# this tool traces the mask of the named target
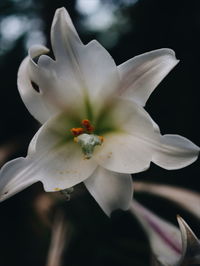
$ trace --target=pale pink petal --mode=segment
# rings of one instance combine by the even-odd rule
[[[152,251],[157,259],[165,265],[174,266],[179,260],[181,256],[182,248],[181,239],[181,235],[179,229],[174,225],[162,219],[146,208],[134,200],[130,209],[132,213],[138,220],[147,234],[150,244]]]

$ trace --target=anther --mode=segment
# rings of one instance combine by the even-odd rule
[[[95,128],[94,127],[88,119],[84,119],[84,121],[83,119],[81,123],[84,128],[85,128],[86,132],[90,133],[94,132]]]
[[[74,136],[78,136],[84,133],[84,128],[72,128],[71,131]]]
[[[83,119],[85,120],[82,120],[81,124],[86,127],[90,126],[91,124],[89,120],[87,119]]]
[[[102,144],[104,140],[104,138],[105,137],[96,135],[93,133],[95,129],[94,127],[88,119],[85,119],[81,121],[81,123],[82,127],[78,128],[72,128],[71,131],[74,137],[74,142],[79,144],[81,147],[85,159],[89,159],[92,157],[94,150],[95,147]]]

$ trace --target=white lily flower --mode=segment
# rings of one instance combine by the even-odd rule
[[[86,45],[82,43],[65,8],[61,8],[56,11],[51,30],[51,41],[55,60],[45,55],[49,50],[42,46],[31,47],[28,57],[24,59],[19,69],[18,78],[18,86],[21,97],[29,111],[39,122],[43,124],[30,143],[27,157],[16,159],[7,163],[0,172],[0,200],[4,200],[32,184],[38,181],[42,182],[46,191],[56,191],[69,188],[83,181],[91,194],[106,213],[109,215],[112,210],[120,208],[125,210],[129,207],[133,192],[132,187],[131,174],[146,170],[149,166],[151,161],[166,169],[177,169],[187,166],[197,159],[199,148],[186,138],[176,135],[161,135],[158,127],[143,108],[148,98],[155,88],[178,62],[173,51],[169,49],[160,49],[137,56],[118,66],[106,50],[96,41],[92,41]],[[39,91],[34,89],[33,83],[37,84]]]

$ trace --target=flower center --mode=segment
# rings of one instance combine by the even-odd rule
[[[79,144],[81,147],[82,151],[84,154],[86,159],[90,159],[92,157],[94,150],[95,146],[100,145],[101,145],[104,139],[102,136],[100,136],[93,134],[95,130],[94,126],[91,123],[88,119],[84,119],[81,123],[82,127],[74,128],[71,129],[71,131],[74,137],[74,142]]]

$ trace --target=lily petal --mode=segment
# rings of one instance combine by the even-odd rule
[[[45,191],[55,191],[62,190],[73,187],[75,185],[83,181],[89,177],[93,172],[97,166],[93,160],[85,160],[80,147],[74,148],[74,143],[68,143],[61,148],[51,151],[51,155],[46,155],[46,160],[41,160],[41,164],[39,164],[37,170],[41,180],[44,186]]]
[[[36,144],[41,131],[43,131],[43,127],[40,127],[39,129],[33,137],[29,144],[28,148],[27,157],[31,158],[33,154],[34,156],[36,149]]]
[[[67,11],[64,7],[57,9],[54,16],[51,29],[51,41],[54,54],[57,59],[61,60],[65,60],[62,56],[67,56],[70,60],[77,59],[72,57],[70,53],[71,53],[75,56],[74,52],[75,52],[77,45],[82,45],[82,43],[75,28],[69,15]]]
[[[95,109],[101,104],[105,107],[105,101],[109,101],[117,92],[120,80],[116,65],[113,58],[111,56],[103,46],[95,40],[93,40],[85,46],[85,50],[82,55],[80,53],[80,62],[82,66],[82,71],[84,75],[85,79],[86,86],[88,93],[90,101],[94,103]],[[85,63],[86,64],[91,67],[85,67]]]
[[[154,138],[155,134],[155,133],[159,134],[159,128],[149,115],[145,110],[145,109],[129,100],[125,99],[121,99],[120,97],[116,97],[112,99],[114,99],[115,103],[112,107],[112,117],[109,117],[110,120],[115,122],[114,123],[118,126],[120,130],[125,132],[126,133],[139,138],[144,139],[148,136],[150,138]]]
[[[134,188],[135,192],[152,194],[155,195],[166,198],[167,199],[176,203],[191,213],[195,216],[200,219],[200,195],[196,192],[186,189],[167,185],[163,185],[151,183],[138,182],[134,182]]]
[[[151,248],[155,256],[160,263],[159,265],[157,262],[157,265],[174,266],[179,260],[181,256],[182,248],[181,240],[181,236],[180,232],[177,227],[164,220],[157,216],[149,210],[134,200],[130,209],[133,215],[135,215],[138,220],[146,232],[150,242]]]
[[[36,76],[34,75],[32,58],[36,57],[40,55],[49,51],[46,47],[42,46],[38,46],[36,47],[32,47],[34,48],[30,51],[30,55],[24,59],[20,66],[18,73],[18,82],[17,80],[18,88],[19,92],[23,101],[25,105],[29,111],[33,116],[36,119],[41,123],[43,123],[51,116],[50,112],[45,105],[42,97],[41,93],[36,91],[33,87],[32,82],[33,80],[35,83],[35,78]]]
[[[163,168],[170,170],[183,168],[183,167],[187,166],[192,163],[198,158],[198,153],[199,155],[200,148],[193,143],[189,140],[181,136],[177,135],[162,135],[164,136],[160,136],[160,140],[154,154],[153,155],[152,161]]]
[[[143,142],[138,138],[136,138],[130,135],[124,134],[112,134],[109,136],[107,135],[103,144],[102,147],[96,148],[97,152],[94,157],[98,164],[107,169],[113,171],[120,173],[135,173],[143,171],[148,169],[150,165],[152,153],[151,149]]]
[[[133,188],[132,179],[130,175],[115,173],[102,168],[103,167],[98,167],[94,173],[90,177],[84,181],[86,187],[97,202],[106,214],[110,216],[111,212],[117,209],[127,210],[129,207],[132,199],[133,193]]]
[[[75,29],[68,13],[65,8],[61,8],[56,11],[52,25],[51,32],[51,39],[53,50],[56,60],[54,61],[45,56],[41,56],[39,59],[38,64],[43,74],[43,80],[41,86],[44,93],[48,93],[47,90],[52,92],[58,93],[60,97],[60,101],[64,97],[63,102],[70,104],[70,102],[74,104],[78,104],[77,100],[80,99],[86,100],[85,98],[89,97],[92,102],[98,99],[98,102],[106,94],[110,94],[114,91],[116,91],[119,83],[119,77],[116,65],[113,59],[105,49],[96,41],[92,41],[86,45],[82,43]]]
[[[176,59],[174,51],[170,49],[159,49],[154,51],[148,52],[133,58],[118,66],[119,71],[121,79],[121,83],[120,94],[122,98],[130,99],[140,105],[144,106],[150,95],[157,86],[163,79],[174,67],[179,61]]]
[[[94,154],[94,157],[101,166],[109,170],[122,173],[134,173],[146,170],[149,166],[152,159],[152,155],[154,151],[154,147],[152,144],[152,140],[155,136],[155,131],[154,126],[151,119],[145,110],[141,107],[127,100],[120,100],[116,99],[116,105],[112,109],[112,116],[108,116],[107,119],[111,126],[114,120],[114,124],[118,125],[119,129],[116,129],[116,133],[110,133],[104,135],[105,139],[101,147],[97,148]],[[104,126],[109,127],[109,124]]]
[[[3,201],[21,191],[27,187],[38,181],[35,175],[30,176],[27,170],[25,174],[23,172],[27,165],[27,160],[24,158],[17,158],[7,163],[1,168],[0,175],[0,201]]]

